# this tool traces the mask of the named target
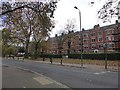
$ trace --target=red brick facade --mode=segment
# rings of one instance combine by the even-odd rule
[[[113,33],[114,38],[113,43],[114,41],[115,47],[113,49],[119,52],[120,52],[120,23],[116,22],[117,23],[115,29]]]
[[[81,52],[83,49],[83,52],[92,52],[96,51],[100,52],[104,52],[104,48],[106,44],[107,46],[107,51],[110,52],[114,52],[119,51],[120,47],[120,25],[117,21],[116,23],[111,25],[100,27],[99,25],[95,25],[93,29],[85,30],[83,28],[81,32],[74,32],[72,31],[67,34],[62,35],[61,41],[62,39],[64,40],[60,42],[63,42],[61,51],[64,55],[64,53],[68,53],[68,50],[70,50],[70,53],[74,53]],[[55,37],[48,39],[48,44],[49,46],[48,53],[57,54],[58,52],[58,47],[59,49],[58,42],[59,42],[58,39],[60,36],[56,37]],[[68,41],[70,41],[70,46],[68,49]],[[82,35],[82,39],[80,39],[81,36],[79,35]]]

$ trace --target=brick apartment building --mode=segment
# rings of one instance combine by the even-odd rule
[[[54,37],[48,39],[48,43],[49,49],[46,51],[49,53],[56,54],[60,53],[59,52],[64,54],[67,53],[75,53],[83,51],[84,52],[104,52],[105,48],[106,48],[108,52],[119,52],[120,50],[120,22],[119,24],[117,20],[116,23],[111,25],[100,27],[100,25],[99,24],[94,26],[93,28],[88,30],[82,29],[82,31],[78,32],[74,32],[72,31],[67,34],[62,34],[61,36],[57,36],[57,35]],[[83,36],[80,36],[81,35]]]
[[[112,35],[114,36],[114,40],[113,40],[115,47],[113,49],[116,51],[120,52],[120,23],[119,22],[115,22],[118,23],[118,25],[117,23],[114,31]]]

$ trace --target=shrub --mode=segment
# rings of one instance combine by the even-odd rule
[[[103,53],[83,53],[82,56],[83,54],[83,59],[88,59],[97,60],[95,59],[100,60],[104,60],[105,58],[105,54]],[[107,53],[107,59],[110,60],[120,60],[119,55],[120,57],[120,53]],[[40,54],[40,57],[43,58],[43,57],[46,58],[62,58],[62,55],[58,54]],[[81,58],[81,54],[68,54],[68,58],[76,59],[80,59]]]
[[[43,58],[62,58],[62,55],[56,54],[41,54],[40,57]]]

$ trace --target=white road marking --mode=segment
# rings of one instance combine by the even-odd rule
[[[109,71],[105,72],[107,71],[101,71],[103,72],[98,72],[93,74],[99,75],[100,74],[104,74],[108,72],[111,72]]]
[[[107,73],[103,71],[103,72],[100,73]]]
[[[40,84],[45,85],[52,84],[53,82],[45,78],[41,77],[34,77],[36,78],[32,78],[40,83]]]
[[[93,74],[99,75],[101,73],[95,73]]]
[[[93,80],[88,80],[91,82]]]
[[[24,85],[23,88],[26,88]]]
[[[86,79],[90,82],[92,82],[92,80],[88,79]]]

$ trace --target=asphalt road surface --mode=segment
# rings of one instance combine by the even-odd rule
[[[28,70],[26,70],[19,68],[15,68],[17,67],[3,65],[2,67],[3,71],[3,75],[4,74],[2,78],[2,86],[3,90],[5,88],[68,88],[68,87],[51,79],[40,74],[37,74]]]
[[[16,60],[5,60],[5,58],[2,62],[3,65],[5,65],[19,67],[26,69],[28,69],[41,74],[46,76],[50,78],[67,86],[71,88],[118,88],[118,72],[114,72],[105,70],[94,69],[96,70],[85,68],[80,68],[72,67],[57,65],[47,64],[31,61],[24,60],[26,61],[18,60],[20,61]],[[4,73],[3,74],[4,76]]]

